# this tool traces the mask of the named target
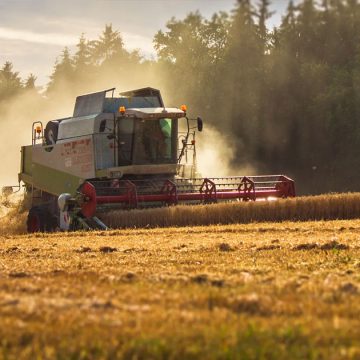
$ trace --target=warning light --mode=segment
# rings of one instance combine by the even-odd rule
[[[123,116],[125,112],[126,111],[125,106],[120,106],[119,109],[119,111]]]
[[[42,131],[40,126],[37,126],[35,130],[38,135],[41,134]]]
[[[185,105],[181,105],[180,109],[184,112],[186,113],[187,109],[187,106]]]

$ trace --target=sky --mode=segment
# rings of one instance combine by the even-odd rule
[[[37,85],[46,85],[56,60],[66,45],[73,52],[82,32],[87,39],[96,39],[102,32],[106,24],[112,24],[114,30],[118,30],[122,34],[126,48],[130,50],[139,49],[142,55],[148,58],[156,56],[152,42],[157,30],[166,30],[166,22],[172,17],[183,19],[188,13],[198,10],[205,17],[210,18],[212,14],[218,11],[231,11],[234,7],[236,0],[69,0],[0,0],[0,63],[1,67],[6,61],[12,61],[15,70],[25,79],[31,72],[37,76]],[[279,24],[281,17],[287,6],[288,0],[272,0],[272,9],[275,13],[269,23],[271,27]]]

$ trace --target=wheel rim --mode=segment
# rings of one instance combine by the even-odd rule
[[[39,232],[40,230],[40,222],[38,216],[33,216],[35,215],[31,216],[29,223],[29,231],[32,232]]]

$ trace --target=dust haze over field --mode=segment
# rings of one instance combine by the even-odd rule
[[[242,163],[240,161],[236,161],[236,149],[237,147],[236,140],[231,133],[222,132],[211,125],[206,123],[206,119],[204,119],[205,122],[203,132],[197,134],[197,167],[200,174],[204,177],[240,176],[249,175],[256,175],[257,172],[254,166],[250,164]]]
[[[14,100],[7,102],[7,104],[2,106],[3,111],[1,115],[0,130],[0,152],[2,155],[2,169],[0,175],[0,186],[11,185],[17,185],[17,175],[20,170],[21,146],[27,145],[31,144],[32,129],[31,128],[33,122],[38,121],[43,121],[43,123],[57,116],[63,116],[67,107],[71,111],[69,107],[64,103],[48,108],[45,100],[33,94],[25,94]]]

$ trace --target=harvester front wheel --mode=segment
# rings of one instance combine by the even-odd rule
[[[28,214],[27,221],[27,230],[29,233],[42,232],[50,232],[54,230],[53,224],[51,217],[51,215],[48,210],[37,206],[31,208]]]

